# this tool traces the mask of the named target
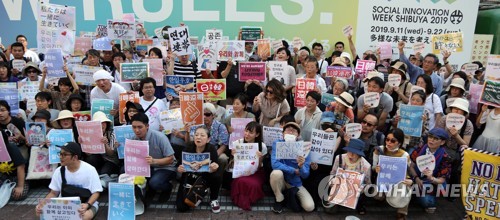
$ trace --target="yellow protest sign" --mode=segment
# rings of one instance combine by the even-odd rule
[[[456,33],[451,33],[436,35],[432,35],[432,45],[433,53],[435,54],[439,54],[444,50],[448,50],[452,52],[462,52],[463,48],[463,36],[462,32],[458,32]]]

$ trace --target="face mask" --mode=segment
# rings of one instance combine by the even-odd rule
[[[295,135],[289,134],[285,134],[284,137],[285,142],[292,142],[296,141],[296,137],[297,138]]]

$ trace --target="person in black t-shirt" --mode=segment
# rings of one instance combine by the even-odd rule
[[[20,149],[25,159],[28,159],[28,151],[25,146],[26,140],[25,136],[24,131],[25,122],[21,119],[16,117],[11,117],[11,110],[9,104],[4,100],[0,100],[0,129],[5,132],[7,136],[8,142],[17,145]]]
[[[6,133],[2,130],[1,132],[3,137],[4,143],[6,147],[11,160],[10,162],[4,162],[0,163],[0,186],[4,181],[9,180],[16,183],[16,187],[12,190],[11,199],[16,200],[24,200],[27,196],[29,190],[29,186],[25,179],[26,174],[25,171],[25,167],[26,161],[21,153],[17,147],[13,144],[8,142],[8,137]]]

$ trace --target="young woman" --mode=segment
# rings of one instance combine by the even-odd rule
[[[63,110],[59,112],[58,118],[51,122],[53,129],[70,129],[74,132],[73,133],[74,140],[78,140],[79,135],[78,132],[73,114],[73,113],[68,110]]]
[[[286,82],[282,82],[285,88],[286,96],[287,99],[289,103],[292,103],[291,106],[293,110],[293,101],[292,90],[295,86],[296,82],[296,75],[294,67],[292,65],[291,53],[287,48],[283,47],[282,47],[278,49],[275,57],[277,62],[278,61],[286,61],[288,65],[285,68],[285,75],[288,75],[288,81]]]
[[[132,116],[140,112],[143,113],[144,113],[144,111],[143,106],[138,103],[136,103],[129,101],[126,104],[125,113],[124,111],[124,116],[126,123],[126,125],[131,125],[131,120]]]
[[[252,108],[253,112],[261,112],[260,117],[260,124],[264,126],[269,126],[273,127],[277,123],[279,122],[282,117],[290,112],[290,108],[289,104],[285,98],[285,93],[284,88],[280,81],[273,79],[269,81],[265,88],[265,91],[261,93],[254,99]]]
[[[221,177],[217,175],[219,166],[216,162],[203,161],[201,162],[195,162],[198,163],[190,166],[200,167],[209,163],[209,173],[197,173],[194,175],[199,175],[206,181],[206,185],[210,187],[210,194],[211,208],[213,213],[219,213],[221,209],[218,199],[221,182],[222,181]],[[217,161],[218,155],[217,150],[214,146],[209,143],[210,139],[210,132],[207,127],[203,126],[199,126],[195,131],[194,140],[182,151],[188,153],[210,153],[210,161]],[[177,171],[182,174],[181,181],[180,179],[176,203],[177,209],[180,212],[184,212],[189,210],[189,206],[185,202],[186,195],[189,189],[185,188],[185,185],[188,184],[187,180],[190,173],[186,172],[185,166],[186,165],[182,164],[178,167]]]
[[[59,79],[58,84],[58,89],[52,91],[45,88],[45,81],[47,74],[47,67],[43,68],[41,81],[40,79],[39,84],[39,90],[42,91],[50,92],[52,97],[53,103],[53,108],[59,110],[66,110],[66,103],[69,98],[71,94],[79,94],[79,88],[66,66],[65,65],[63,69],[67,76]]]
[[[9,64],[8,62],[1,61],[3,62],[0,62],[0,82],[17,82],[18,80],[18,78],[14,76],[13,77],[10,69]]]
[[[267,148],[262,139],[262,126],[256,122],[251,122],[246,125],[245,129],[244,138],[237,141],[237,143],[257,143],[258,147],[257,156],[259,160],[258,167],[255,173],[249,175],[233,179],[231,187],[231,197],[233,202],[239,207],[245,210],[251,210],[251,204],[256,202],[265,196],[262,187],[266,179],[265,172],[263,168],[263,159],[266,154],[267,156]],[[233,147],[232,153],[234,157],[236,151]]]
[[[233,100],[233,113],[227,117],[224,118],[223,123],[227,128],[229,133],[233,133],[233,129],[231,127],[231,119],[234,118],[255,118],[255,115],[250,112],[246,111],[247,96],[245,94],[241,93],[240,92]]]
[[[86,106],[85,101],[79,94],[71,94],[66,102],[66,109],[72,112],[84,111],[86,110]]]
[[[418,86],[425,89],[426,96],[425,105],[425,109],[429,111],[429,129],[432,129],[441,118],[443,113],[443,111],[441,103],[439,96],[432,92],[434,92],[434,91],[431,77],[425,74],[422,74],[417,77],[416,84]]]
[[[441,96],[440,99],[443,110],[446,110],[451,103],[458,98],[463,98],[465,95],[466,91],[465,86],[465,82],[462,78],[458,77],[457,78],[453,78],[453,79],[450,85],[446,90],[447,92],[446,94]]]

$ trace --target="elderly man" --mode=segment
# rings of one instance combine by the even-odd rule
[[[119,102],[119,97],[120,93],[125,93],[127,92],[123,87],[118,84],[111,82],[114,78],[110,74],[110,73],[104,70],[98,70],[93,74],[93,78],[97,86],[91,90],[90,99],[91,103],[95,99],[105,99],[114,100],[113,108],[110,113],[116,116],[118,112]]]

